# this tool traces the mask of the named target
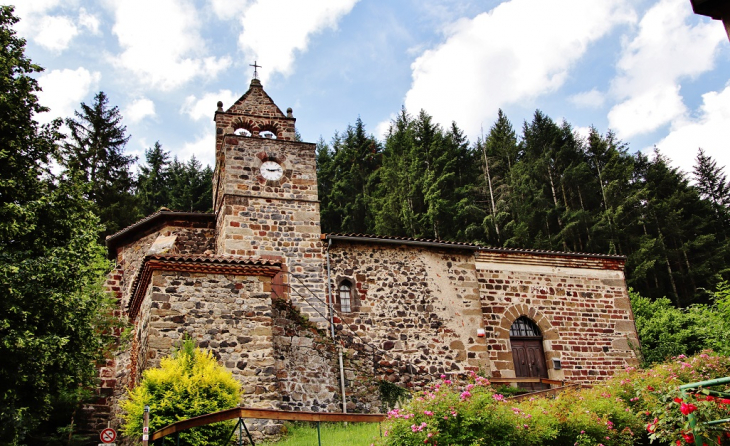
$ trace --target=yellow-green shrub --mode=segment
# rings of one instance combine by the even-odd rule
[[[241,386],[231,373],[216,362],[211,353],[194,347],[193,341],[189,340],[183,342],[181,349],[161,360],[160,367],[145,371],[141,383],[127,394],[127,398],[120,404],[125,412],[122,432],[126,437],[141,438],[144,406],[150,405],[150,433],[175,422],[189,418],[238,406],[241,396]],[[221,444],[229,437],[234,422],[224,422],[188,430],[181,434],[181,443],[190,445]]]

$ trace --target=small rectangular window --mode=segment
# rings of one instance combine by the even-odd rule
[[[340,284],[339,291],[339,297],[340,311],[346,313],[352,312],[351,305],[351,288],[348,282],[344,282]]]

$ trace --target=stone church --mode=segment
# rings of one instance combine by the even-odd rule
[[[243,384],[246,406],[279,409],[342,412],[344,394],[346,411],[379,411],[378,383],[384,381],[415,390],[441,375],[460,376],[473,369],[492,377],[540,377],[585,383],[609,377],[615,369],[636,363],[638,341],[623,272],[625,259],[619,256],[495,248],[442,241],[356,234],[321,234],[314,144],[296,141],[292,109],[282,112],[254,77],[246,94],[225,110],[219,101],[215,115],[215,171],[213,181],[213,214],[176,212],[164,209],[107,238],[107,246],[116,266],[106,282],[133,328],[132,340],[102,367],[100,397],[92,409],[99,423],[115,418],[120,396],[187,334],[217,357]]]

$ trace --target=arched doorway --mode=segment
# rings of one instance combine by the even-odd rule
[[[520,316],[512,325],[510,329],[510,340],[516,377],[519,378],[548,378],[545,358],[543,346],[543,338],[539,328],[536,323],[525,316]],[[540,383],[518,383],[518,386],[530,390],[540,390],[549,388],[548,385]]]

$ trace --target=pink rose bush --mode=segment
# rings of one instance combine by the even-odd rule
[[[563,392],[556,398],[532,398],[518,402],[495,392],[487,379],[470,372],[467,384],[457,377],[444,375],[428,389],[414,396],[405,407],[390,411],[384,429],[387,434],[376,444],[382,446],[431,445],[460,445],[591,446],[626,446],[646,444],[678,446],[693,444],[705,446],[730,445],[730,439],[721,426],[707,426],[702,422],[730,417],[730,399],[713,397],[704,389],[681,393],[678,388],[682,384],[730,376],[730,358],[706,352],[692,357],[679,357],[648,370],[630,368],[611,379],[590,388]],[[699,423],[693,431],[689,424],[690,415]]]

